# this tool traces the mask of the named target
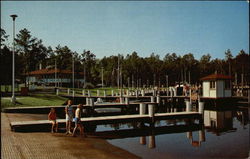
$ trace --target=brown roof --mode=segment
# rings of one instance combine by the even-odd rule
[[[41,75],[50,74],[54,74],[55,73],[55,69],[39,69],[41,70],[36,70],[28,73],[26,74],[33,75]],[[72,74],[72,71],[70,70],[65,70],[57,69],[56,72],[62,74]],[[81,71],[79,74],[83,74]]]
[[[232,77],[230,76],[219,74],[212,74],[207,76],[206,76],[200,79],[200,80],[204,81],[209,80],[221,80],[232,79]]]

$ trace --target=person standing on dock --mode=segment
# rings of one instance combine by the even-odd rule
[[[54,128],[56,133],[58,129],[58,124],[56,120],[56,115],[55,108],[51,108],[49,115],[48,113],[48,118],[51,122],[52,124],[51,133],[54,133]]]
[[[70,132],[71,128],[71,123],[73,119],[73,113],[72,100],[68,100],[68,103],[66,107],[65,106],[66,120],[66,136],[68,134],[72,134],[71,130]]]
[[[73,131],[73,135],[71,136],[75,137],[76,136],[76,132],[77,128],[80,128],[80,135],[83,135],[84,133],[84,129],[81,122],[81,118],[82,104],[79,104],[77,107],[76,111],[75,112],[75,118],[74,119],[75,123],[75,127]]]

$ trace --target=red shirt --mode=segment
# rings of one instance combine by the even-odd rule
[[[51,120],[56,120],[56,113],[54,113],[50,112],[48,116],[48,119]]]

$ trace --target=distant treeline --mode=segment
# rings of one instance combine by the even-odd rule
[[[249,84],[250,74],[250,70],[249,63],[250,59],[249,54],[243,50],[239,50],[237,56],[233,57],[230,49],[226,50],[224,59],[212,59],[209,53],[205,54],[199,59],[195,59],[192,53],[188,53],[182,56],[178,55],[175,53],[166,53],[164,58],[162,60],[156,53],[152,53],[149,57],[139,57],[136,51],[126,55],[119,55],[119,54],[107,57],[105,56],[101,59],[97,59],[94,53],[88,50],[85,50],[81,53],[73,52],[66,46],[62,46],[58,45],[54,50],[49,46],[48,47],[43,45],[42,40],[32,36],[30,32],[26,29],[23,29],[16,35],[15,44],[15,60],[16,78],[22,82],[25,82],[25,73],[39,69],[39,64],[44,68],[49,67],[54,68],[56,62],[58,69],[72,69],[72,60],[74,57],[74,64],[75,72],[84,72],[86,80],[94,84],[101,84],[102,70],[103,67],[103,74],[104,84],[107,86],[117,86],[119,80],[119,85],[139,87],[145,85],[152,85],[157,86],[162,85],[166,86],[167,78],[169,85],[173,85],[176,82],[191,82],[192,84],[199,83],[199,79],[202,77],[216,72],[228,75],[232,75],[235,81],[239,84],[241,84],[243,75],[244,84]],[[1,52],[0,57],[1,85],[11,84],[12,80],[12,44],[6,44],[8,37],[3,29],[1,27]]]

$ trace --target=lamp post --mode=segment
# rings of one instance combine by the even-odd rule
[[[15,20],[17,16],[17,15],[14,14],[9,16],[12,17],[13,23],[13,49],[12,64],[12,96],[11,101],[14,105],[16,100],[15,97],[15,41],[14,43],[15,37]]]
[[[103,78],[103,70],[104,68],[102,66],[102,89],[104,85]]]
[[[74,53],[72,53],[72,86],[74,92]],[[73,93],[73,95],[74,95],[74,94]]]

